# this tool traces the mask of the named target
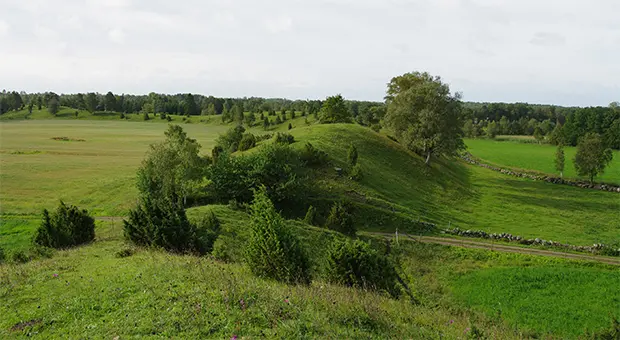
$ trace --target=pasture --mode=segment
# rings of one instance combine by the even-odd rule
[[[555,146],[546,144],[524,143],[516,141],[498,141],[486,139],[467,139],[465,142],[470,153],[490,164],[503,167],[533,171],[549,174],[559,177],[560,173],[555,170],[555,164],[554,159],[556,150]],[[595,181],[617,184],[620,184],[620,151],[615,150],[613,160],[606,168],[604,174],[595,178]],[[573,161],[576,151],[576,147],[564,147],[565,157],[565,167],[564,176],[567,178],[579,178],[587,181],[587,178],[580,178],[576,173]]]

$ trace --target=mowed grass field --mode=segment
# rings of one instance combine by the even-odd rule
[[[497,141],[486,139],[466,139],[466,144],[470,153],[475,156],[491,164],[503,167],[530,170],[555,175],[559,177],[559,173],[555,169],[555,157],[556,147],[548,144],[540,144],[522,143],[515,141]],[[604,174],[595,178],[596,181],[609,183],[620,184],[620,151],[615,150],[613,160],[606,168]],[[565,147],[565,167],[564,176],[567,178],[581,178],[577,175],[573,161],[576,151],[576,147]]]

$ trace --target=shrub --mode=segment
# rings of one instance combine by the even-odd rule
[[[220,222],[212,211],[211,211],[204,215],[198,224],[196,234],[195,247],[198,252],[202,254],[209,253],[213,250],[213,246],[218,237],[220,233]]]
[[[363,173],[359,164],[356,164],[351,170],[350,175],[350,179],[354,180],[355,181],[361,181],[363,178]]]
[[[245,133],[239,143],[238,149],[239,151],[243,151],[248,150],[256,146],[256,140],[255,136],[251,133]]]
[[[273,136],[273,134],[271,133],[266,133],[268,134],[264,134],[256,136],[255,137],[257,143],[262,141],[271,139]]]
[[[302,283],[307,284],[311,282],[310,267],[307,255],[301,246],[301,244],[276,210],[273,204],[269,199],[264,189],[256,191],[251,209],[252,213],[250,236],[246,250],[246,261],[254,275],[265,277],[288,283]]]
[[[0,263],[3,263],[5,261],[6,255],[4,250],[1,246],[0,249]]]
[[[164,113],[162,113],[159,115],[160,119],[165,120],[167,117],[168,116]]]
[[[353,236],[356,234],[356,229],[353,223],[352,217],[347,210],[346,204],[338,202],[333,204],[326,221],[326,227],[329,229],[340,232],[346,235]]]
[[[223,239],[225,238],[217,238],[214,243],[213,245],[212,254],[215,259],[226,262],[229,262],[231,259],[230,251],[228,243]]]
[[[56,211],[51,214],[45,209],[43,213],[42,223],[36,232],[33,241],[35,245],[52,248],[66,248],[90,242],[94,239],[95,235],[94,227],[95,229],[94,219],[88,215],[87,210],[80,210],[75,206],[67,206],[62,200]]]
[[[373,131],[378,132],[376,133],[380,132],[381,128],[382,128],[381,124],[375,123],[376,124],[371,124],[370,127]]]
[[[288,130],[291,130],[293,127],[291,123],[289,123],[288,126]]]
[[[30,261],[30,256],[29,256],[22,250],[16,250],[12,252],[10,258],[12,263],[25,263],[29,261]]]
[[[227,151],[234,152],[238,150],[239,144],[243,137],[244,131],[245,133],[245,129],[242,125],[238,125],[235,127],[230,129],[225,133],[219,136],[216,141],[216,145],[221,147],[222,149]]]
[[[348,164],[352,167],[356,165],[357,164],[358,156],[357,147],[356,149],[355,145],[351,144],[349,147],[347,156],[348,162]]]
[[[390,258],[381,254],[368,243],[360,240],[343,240],[335,239],[328,252],[327,259],[327,271],[328,281],[352,287],[357,287],[387,292],[394,297],[398,297],[401,293],[398,285],[398,276],[395,266]]]
[[[134,209],[130,210],[128,220],[123,220],[124,228],[124,236],[130,241],[141,246],[147,246],[160,247],[166,250],[180,253],[197,251],[196,246],[196,228],[187,218],[182,201],[176,192],[173,191],[167,196],[156,199],[148,196],[143,196],[138,206]]]
[[[121,119],[125,119],[125,114],[123,113],[121,113],[119,118]]]
[[[294,138],[291,134],[285,133],[279,133],[279,131],[276,135],[275,140],[276,143],[283,144],[291,144],[295,142]]]
[[[35,246],[31,249],[33,254],[37,257],[42,258],[52,258],[54,254],[54,249],[52,248],[45,247],[39,246]]]
[[[115,253],[115,257],[120,258],[125,258],[133,255],[134,253],[134,252],[133,248],[123,248]]]
[[[302,162],[309,166],[320,166],[328,163],[328,154],[316,148],[310,143],[306,143],[302,150],[300,151],[299,156]]]
[[[146,121],[150,120],[150,118],[148,114],[148,113],[145,112],[143,115],[143,120]]]
[[[311,225],[315,225],[316,219],[316,210],[311,204],[308,209],[306,214],[304,218],[304,222],[307,224]]]
[[[172,117],[168,115],[167,114],[166,119],[169,123],[170,122],[172,121]]]

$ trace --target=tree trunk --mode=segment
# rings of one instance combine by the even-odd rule
[[[427,151],[427,156],[425,162],[426,165],[429,165],[430,161],[431,153],[431,151]]]

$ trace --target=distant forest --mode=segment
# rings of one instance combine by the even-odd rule
[[[292,100],[277,98],[223,98],[193,94],[178,94],[118,95],[111,92],[104,94],[97,93],[57,94],[52,92],[38,93],[12,92],[2,91],[0,95],[0,115],[10,111],[40,109],[44,107],[54,115],[60,106],[87,111],[94,114],[105,111],[128,113],[158,113],[193,116],[198,115],[223,115],[225,119],[239,113],[247,112],[251,113],[292,111],[304,114],[313,114],[318,112],[322,105],[322,100]],[[606,107],[568,107],[522,103],[482,103],[464,102],[462,111],[465,118],[463,130],[466,138],[487,137],[493,138],[497,135],[533,135],[539,140],[555,144],[576,145],[579,138],[590,132],[600,134],[608,146],[615,149],[620,149],[620,107],[617,101]],[[352,117],[360,124],[368,126],[379,124],[386,111],[385,103],[368,101],[350,101],[346,102]]]

